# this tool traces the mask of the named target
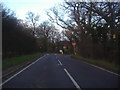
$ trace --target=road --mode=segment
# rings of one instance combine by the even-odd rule
[[[83,62],[79,60],[76,60],[72,58],[68,55],[51,54],[47,54],[22,70],[3,83],[3,88],[79,88],[79,90],[83,88],[118,88],[119,86],[119,82],[118,80],[119,76],[114,74],[100,69],[92,66]]]

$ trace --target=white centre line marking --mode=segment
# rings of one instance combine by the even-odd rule
[[[27,66],[17,73],[12,76],[1,84],[0,85],[1,86],[5,84],[6,83],[19,74],[28,68],[32,65],[39,61],[39,60],[45,56],[47,56],[45,55],[42,57],[41,57],[32,63]]]
[[[80,86],[77,84],[77,83],[69,73],[64,67],[64,70],[72,81],[73,83],[76,87],[77,88],[79,89],[77,90],[81,90]]]
[[[58,60],[58,61],[62,67],[62,63]]]

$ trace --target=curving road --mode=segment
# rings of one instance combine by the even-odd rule
[[[46,55],[39,59],[34,62],[16,74],[3,83],[3,88],[77,88],[80,90],[84,88],[119,88],[119,76],[101,69],[95,67],[85,63],[79,60],[72,59],[69,55],[50,54],[49,54],[46,54]]]

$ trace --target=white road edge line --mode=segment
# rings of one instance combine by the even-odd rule
[[[62,67],[62,63],[58,60],[58,61]]]
[[[83,63],[85,63],[92,66],[102,70],[110,73],[115,75],[120,76],[119,74],[115,73],[105,69],[95,65],[85,62]]]
[[[69,73],[64,67],[64,70],[72,81],[74,85],[75,85],[78,90],[82,90],[81,89],[80,87],[77,83]]]
[[[28,68],[32,65],[36,63],[38,61],[45,56],[47,55],[45,55],[41,57],[32,63],[27,66],[17,73],[12,76],[8,79],[2,83],[0,85],[1,86],[5,84],[6,83],[19,74]]]

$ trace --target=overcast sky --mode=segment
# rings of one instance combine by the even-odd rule
[[[40,20],[44,21],[47,20],[47,14],[46,16],[45,11],[51,7],[52,7],[63,1],[64,0],[4,0],[2,1],[4,5],[8,8],[12,10],[16,13],[16,15],[19,19],[23,19],[24,20],[26,16],[26,13],[29,11],[31,11],[35,13],[35,14],[39,14],[40,16]]]

